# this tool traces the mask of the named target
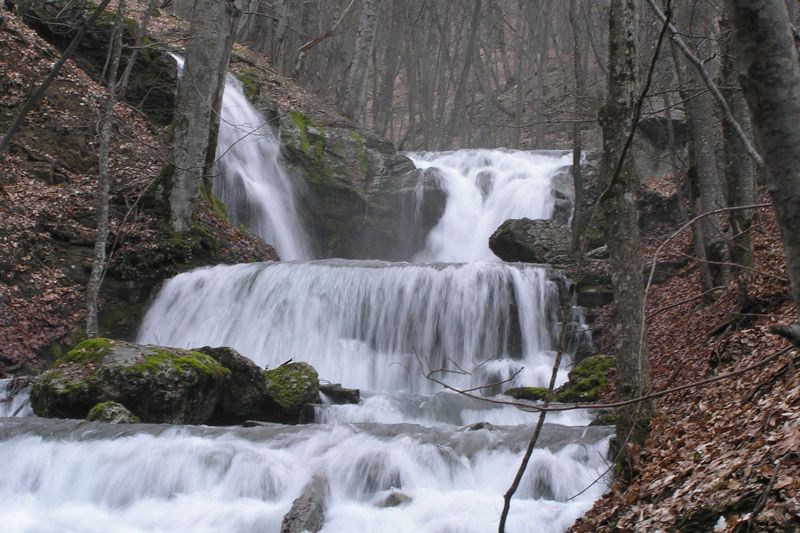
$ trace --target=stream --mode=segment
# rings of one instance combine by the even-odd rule
[[[362,390],[359,405],[335,405],[326,400],[316,408],[316,423],[302,426],[218,427],[138,424],[117,426],[92,422],[42,419],[32,416],[25,389],[9,393],[10,380],[0,380],[0,424],[0,456],[5,459],[0,482],[0,525],[8,532],[190,532],[280,532],[283,516],[311,480],[322,477],[329,484],[322,532],[486,533],[496,531],[504,494],[513,479],[537,418],[537,414],[448,392],[428,377],[496,399],[501,390],[515,385],[546,386],[555,355],[562,292],[568,281],[549,267],[500,262],[487,247],[490,234],[507,218],[547,219],[553,215],[552,178],[572,162],[564,153],[484,150],[408,154],[419,169],[434,169],[448,198],[444,214],[412,262],[359,261],[311,257],[312,244],[301,226],[293,184],[281,166],[278,142],[263,117],[246,100],[237,81],[231,78],[225,91],[218,152],[221,157],[215,190],[227,205],[233,223],[244,223],[276,248],[286,262],[214,266],[181,274],[165,283],[143,320],[136,342],[185,347],[230,345],[262,366],[274,367],[290,359],[309,362],[324,380]],[[610,428],[589,426],[591,412],[565,412],[549,416],[511,509],[508,532],[563,532],[604,493]],[[571,358],[567,353],[557,383],[564,383]]]

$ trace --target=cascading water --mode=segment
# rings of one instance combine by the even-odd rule
[[[436,172],[448,196],[446,211],[414,263],[338,260],[222,266],[195,270],[167,281],[150,308],[140,330],[138,341],[176,346],[231,345],[261,365],[278,365],[290,358],[310,362],[324,379],[363,389],[360,405],[323,405],[317,408],[318,425],[250,428],[216,428],[139,425],[122,428],[94,423],[31,419],[0,422],[0,455],[16,458],[0,478],[0,520],[9,531],[280,531],[282,518],[310,480],[322,477],[330,485],[322,532],[486,532],[496,530],[504,492],[512,481],[536,414],[444,391],[425,375],[490,396],[500,391],[495,383],[545,386],[550,373],[557,334],[560,277],[544,268],[502,263],[489,252],[486,242],[493,229],[508,217],[548,218],[554,209],[549,180],[570,161],[558,154],[473,150],[439,154],[412,154],[417,166]],[[510,512],[508,532],[563,532],[606,489],[602,479],[610,430],[586,426],[591,415],[567,412],[549,418]],[[234,142],[221,160],[221,175],[252,176],[246,156],[226,170],[225,160],[240,143]],[[246,206],[253,198],[249,188],[242,187]],[[11,400],[22,406],[25,393]]]
[[[571,153],[530,152],[480,149],[440,153],[413,153],[408,155],[419,169],[436,169],[441,183],[448,196],[445,211],[439,223],[430,233],[425,249],[418,254],[418,260],[458,262],[497,259],[489,248],[489,237],[505,220],[518,218],[547,219],[552,217],[555,199],[551,192],[551,181],[554,175],[571,163]]]
[[[310,246],[299,217],[294,183],[280,163],[280,146],[272,129],[265,117],[251,105],[244,93],[241,84],[234,76],[228,74],[221,107],[220,124],[216,154],[218,175],[213,181],[213,190],[226,206],[229,219],[234,224],[244,224],[255,234],[274,246],[284,261],[312,259]],[[174,55],[179,69],[183,69],[183,59]]]

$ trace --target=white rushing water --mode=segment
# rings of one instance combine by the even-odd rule
[[[537,415],[513,406],[482,401],[445,391],[425,375],[497,400],[499,391],[514,385],[546,386],[553,362],[562,279],[545,268],[500,262],[488,249],[488,237],[507,217],[549,218],[553,213],[552,177],[569,162],[559,154],[466,149],[448,153],[411,154],[417,166],[436,173],[448,198],[445,212],[413,263],[330,260],[232,265],[198,269],[167,280],[150,307],[139,332],[138,342],[184,347],[230,345],[262,366],[276,366],[290,359],[312,363],[322,379],[363,390],[359,405],[331,405],[323,396],[314,425],[220,428],[138,425],[119,427],[96,423],[16,418],[0,420],[0,456],[9,458],[0,477],[0,523],[4,532],[39,532],[279,532],[283,517],[311,479],[327,479],[328,487],[323,533],[482,533],[496,531],[504,493],[512,481]],[[276,247],[283,258],[308,259],[309,248],[297,219],[292,186],[279,166],[277,142],[231,78],[226,89],[219,149],[220,175],[215,186],[235,222],[244,222]],[[610,429],[588,426],[592,413],[569,411],[549,416],[526,475],[512,503],[508,532],[564,532],[603,492]],[[0,381],[0,416],[28,416],[27,389],[10,391],[8,381]],[[567,355],[558,382],[566,380]]]
[[[442,369],[436,376],[464,388],[505,380],[518,371],[515,382],[545,387],[552,369],[556,288],[544,269],[493,263],[430,265],[335,260],[296,264],[276,263],[223,266],[197,270],[176,277],[166,283],[151,306],[140,330],[138,342],[189,347],[209,345],[232,346],[261,365],[278,366],[289,358],[310,362],[324,379],[367,390],[431,392],[440,388],[425,377],[428,372]],[[471,377],[462,372],[475,370]]]
[[[330,493],[324,531],[381,533],[448,532],[482,533],[495,530],[503,492],[514,473],[530,432],[526,427],[460,431],[448,428],[428,429],[411,426],[360,425],[279,426],[232,430],[139,425],[135,433],[129,428],[102,424],[44,420],[34,424],[5,423],[0,428],[0,456],[15,459],[5,462],[0,481],[0,514],[4,532],[123,532],[146,531],[183,532],[279,532],[282,518],[309,479],[319,474],[329,481]],[[608,441],[601,427],[582,435],[581,430],[551,426],[542,438],[542,447],[535,451],[510,515],[508,531],[523,532],[564,530],[603,492],[600,484],[568,501],[601,475]],[[409,499],[395,507],[386,507],[386,498],[397,492]]]
[[[214,192],[226,206],[229,219],[233,224],[244,224],[255,234],[274,247],[282,259],[287,261],[312,259],[309,241],[298,216],[297,195],[295,185],[280,161],[280,147],[273,129],[263,115],[251,105],[244,93],[241,84],[234,76],[229,74],[227,78],[221,106],[219,135],[216,153],[218,174],[213,181]],[[184,62],[179,56],[174,56],[181,70]]]
[[[440,153],[412,153],[408,155],[419,169],[435,169],[447,196],[445,212],[438,224],[430,233],[425,249],[418,254],[418,260],[457,262],[497,259],[488,247],[489,237],[505,220],[518,218],[547,219],[552,217],[555,199],[551,192],[551,179],[571,163],[571,154],[561,153],[475,149]]]

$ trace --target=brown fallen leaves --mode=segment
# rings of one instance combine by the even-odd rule
[[[628,486],[616,484],[572,530],[578,532],[603,531],[795,531],[800,525],[800,360],[794,349],[770,364],[749,374],[658,400],[658,414],[652,421],[649,441],[638,451],[637,476]],[[695,381],[750,365],[789,345],[786,341],[768,331],[771,325],[792,323],[796,316],[785,281],[750,273],[739,282],[731,282],[711,305],[698,299],[656,315],[648,324],[654,391]],[[770,212],[763,211],[759,230],[753,233],[758,270],[779,277],[786,277],[778,231]],[[699,276],[690,264],[675,278],[651,290],[648,312],[700,294]]]

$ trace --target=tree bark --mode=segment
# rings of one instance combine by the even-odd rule
[[[751,113],[753,129],[764,158],[767,184],[780,228],[795,305],[800,310],[800,63],[787,8],[783,0],[727,0],[728,13],[736,33],[736,40],[739,46],[738,59],[740,81]]]
[[[117,77],[120,61],[124,28],[125,0],[119,0],[117,10],[112,41],[109,52],[109,80],[101,119],[98,167],[98,180],[96,201],[97,231],[94,248],[92,267],[86,291],[87,316],[86,325],[86,337],[95,337],[99,334],[98,311],[98,298],[105,266],[106,252],[109,230],[109,204],[110,188],[109,165],[112,129],[114,120],[113,109],[118,90]]]
[[[356,120],[365,105],[368,67],[374,41],[376,22],[376,7],[378,0],[363,0],[361,14],[356,39],[354,55],[350,67],[343,109],[343,113],[349,118]]]
[[[191,38],[188,42],[184,67],[178,90],[178,100],[175,116],[174,164],[175,170],[170,188],[171,225],[176,232],[187,232],[191,227],[200,183],[209,168],[209,161],[213,161],[219,124],[219,111],[231,50],[234,27],[240,13],[232,0],[197,0],[191,23]]]
[[[751,205],[755,203],[755,169],[752,160],[742,149],[736,133],[728,123],[723,120],[724,165],[726,176],[726,193],[728,205],[733,206]],[[729,102],[732,113],[746,134],[751,135],[751,124],[748,110],[738,80],[738,72],[735,62],[735,52],[732,48],[732,36],[729,35],[723,43],[722,58],[722,75],[725,99]],[[752,210],[736,210],[729,213],[729,222],[731,229],[731,240],[729,246],[731,261],[738,265],[749,268],[753,268],[753,250],[750,232],[752,223]],[[729,20],[723,15],[719,23],[724,34],[731,29]],[[745,271],[738,269],[737,276]]]
[[[603,156],[601,166],[601,174],[605,183],[615,183],[601,204],[609,238],[608,243],[616,307],[615,336],[617,346],[616,365],[616,394],[618,400],[626,400],[648,394],[650,390],[649,363],[646,336],[643,332],[643,283],[641,245],[639,232],[637,198],[638,181],[634,173],[632,158],[627,158],[619,165],[623,149],[630,134],[636,99],[636,73],[635,0],[612,0],[609,21],[609,74],[608,97],[599,117],[603,135]],[[619,408],[617,422],[617,440],[622,447],[620,459],[623,472],[628,472],[628,459],[625,444],[631,439],[638,442],[643,440],[652,406],[646,403]]]
[[[573,151],[572,172],[574,188],[573,210],[571,227],[572,233],[571,251],[576,255],[579,251],[583,226],[582,222],[583,214],[583,179],[581,166],[582,152],[582,132],[580,123],[576,121],[573,126]],[[582,99],[585,94],[585,73],[583,68],[577,11],[578,7],[577,0],[570,0],[569,13],[569,20],[572,31],[573,45],[574,98],[574,112],[577,117],[582,116]]]

